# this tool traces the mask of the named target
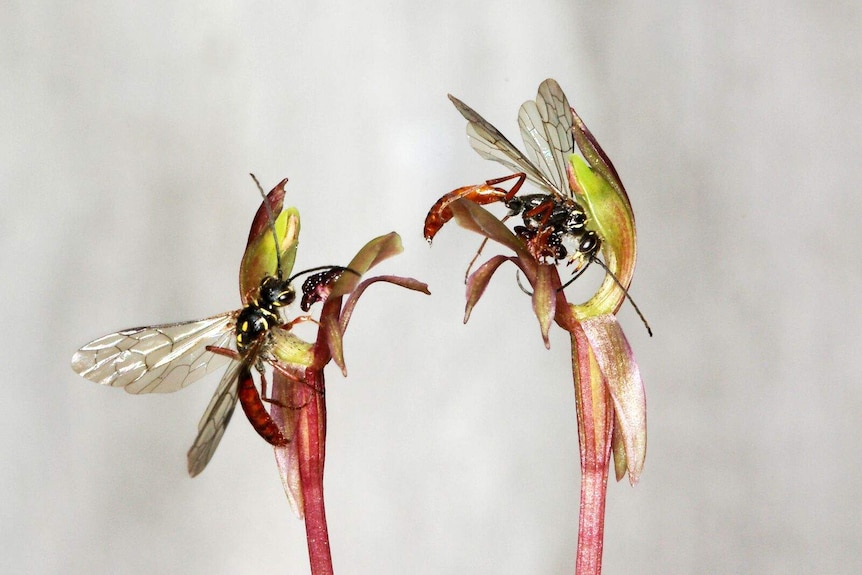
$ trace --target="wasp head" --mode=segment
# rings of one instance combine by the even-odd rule
[[[259,291],[259,303],[260,307],[268,309],[284,307],[290,304],[295,300],[296,296],[295,290],[291,282],[280,279],[274,276],[266,276],[261,283]]]
[[[601,244],[601,241],[598,235],[592,231],[586,231],[581,237],[578,248],[578,252],[584,256],[591,257],[597,252]]]

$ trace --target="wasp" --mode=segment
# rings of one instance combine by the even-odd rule
[[[290,330],[297,322],[310,320],[310,316],[301,316],[286,323],[282,316],[283,309],[293,303],[297,296],[293,282],[298,277],[317,271],[303,287],[302,311],[308,311],[312,304],[325,298],[328,286],[349,269],[339,266],[322,266],[310,268],[287,278],[282,267],[281,250],[276,247],[277,270],[264,276],[257,287],[243,296],[243,308],[199,320],[132,328],[101,337],[81,347],[72,358],[72,369],[87,379],[100,384],[123,388],[133,394],[174,392],[191,384],[227,363],[228,367],[199,423],[197,436],[188,453],[188,472],[193,477],[200,473],[211,459],[239,402],[256,432],[273,446],[285,446],[290,440],[272,419],[254,382],[252,371],[260,373],[262,391],[266,394],[265,365],[295,379],[271,354],[272,347],[280,340],[290,337]],[[276,246],[280,245],[274,223],[272,204],[283,201],[285,178],[264,200],[268,221]]]
[[[602,243],[598,234],[590,228],[593,222],[576,198],[569,174],[569,159],[575,152],[575,113],[556,80],[548,79],[540,84],[536,99],[525,101],[519,109],[518,122],[527,153],[523,153],[496,128],[471,108],[450,94],[449,98],[467,122],[467,135],[472,148],[484,158],[498,162],[515,173],[487,181],[483,184],[458,188],[440,198],[430,209],[425,219],[424,236],[429,243],[446,222],[453,217],[451,203],[463,197],[478,204],[502,203],[510,210],[503,220],[520,215],[523,224],[514,226],[513,230],[525,243],[532,256],[541,264],[551,265],[563,262],[574,266],[572,278],[558,289],[563,289],[573,282],[593,263],[599,264],[622,289],[652,337],[652,329],[625,287],[598,256]],[[540,193],[518,195],[527,178],[540,189]],[[616,171],[600,147],[595,152],[617,180]],[[486,237],[468,267],[467,275],[487,242]],[[509,191],[499,185],[514,180]]]
[[[540,263],[549,264],[564,262],[575,265],[575,272],[591,262],[601,245],[600,237],[588,227],[589,219],[583,207],[578,203],[570,186],[566,165],[575,148],[572,110],[565,95],[555,80],[549,79],[540,85],[536,101],[529,100],[520,107],[518,121],[529,158],[512,144],[501,132],[471,108],[452,95],[448,97],[468,123],[467,134],[472,147],[484,158],[493,160],[511,169],[515,174],[487,181],[483,184],[459,188],[440,198],[426,215],[424,234],[429,243],[439,230],[453,216],[449,204],[464,197],[479,204],[502,203],[509,209],[506,218],[521,215],[522,224],[514,227],[514,232],[525,241],[529,250]],[[542,193],[518,195],[526,178],[538,187]],[[499,185],[515,179],[509,191]]]

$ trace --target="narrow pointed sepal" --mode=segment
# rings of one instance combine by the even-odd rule
[[[620,428],[620,422],[614,413],[614,428],[612,438],[612,453],[613,457],[616,481],[620,481],[625,477],[627,470],[627,460],[625,450],[625,446]]]
[[[557,298],[556,293],[559,286],[559,277],[555,267],[550,265],[538,265],[536,279],[533,286],[532,304],[534,312],[538,320],[545,348],[550,348],[549,333],[550,327],[555,315]]]
[[[530,262],[534,261],[523,241],[518,238],[500,219],[474,202],[463,199],[459,199],[451,204],[450,208],[457,223],[463,227],[501,244],[511,249],[525,262]]]
[[[347,266],[353,273],[345,272],[335,283],[329,297],[336,297],[347,294],[354,290],[358,284],[363,274],[382,261],[403,252],[403,247],[400,235],[395,232],[391,232],[373,239],[364,245]]]
[[[499,255],[491,258],[480,266],[469,277],[467,281],[466,288],[467,302],[465,311],[464,322],[466,324],[471,314],[472,310],[484,293],[491,278],[499,267],[499,266],[508,261],[513,259],[506,256]]]

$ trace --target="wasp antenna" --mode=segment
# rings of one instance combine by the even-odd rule
[[[594,258],[591,258],[587,265],[582,268],[568,281],[557,290],[558,292],[563,290],[570,285],[580,277],[586,270],[592,262]]]
[[[606,264],[594,256],[590,260],[599,264],[613,279],[623,290],[626,298],[630,301],[636,312],[642,321],[646,328],[650,337],[652,337],[653,333],[649,324],[645,317],[642,313],[633,299],[628,292],[628,291],[619,281],[613,272],[608,268]]]
[[[255,183],[263,199],[263,201],[267,214],[269,224],[273,237],[277,263],[277,276],[281,281],[283,278],[283,269],[280,255],[281,253],[278,237],[275,225],[275,221],[273,212],[263,188],[254,174],[250,173],[251,177]]]
[[[530,291],[526,288],[525,288],[521,282],[520,275],[520,270],[516,269],[516,281],[518,285],[522,292],[529,296],[533,297],[533,292]]]
[[[317,271],[326,270],[330,270],[344,272],[349,272],[354,274],[358,276],[362,276],[359,272],[347,267],[335,265],[324,265],[314,267],[298,272],[292,276],[288,279],[288,283],[292,282],[295,279],[300,276]]]

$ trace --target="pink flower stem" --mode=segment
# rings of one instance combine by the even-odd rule
[[[326,422],[325,383],[323,369],[330,360],[331,356],[324,329],[319,329],[315,347],[313,364],[306,369],[303,390],[299,395],[304,396],[303,407],[300,411],[297,433],[299,460],[299,469],[304,503],[307,540],[312,575],[333,575],[331,552],[324,506],[323,477],[325,454]],[[327,315],[338,315],[341,309],[341,297],[327,299],[321,314],[322,318]]]
[[[305,512],[305,523],[311,571],[312,575],[333,575],[333,570],[324,503],[323,484],[323,458],[326,412],[324,395],[315,390],[323,388],[323,372],[310,367],[306,372],[306,382],[310,387],[306,395],[307,402],[300,411],[297,438],[298,443],[299,465]]]
[[[575,323],[571,328],[573,369],[578,425],[581,468],[582,472],[579,527],[576,563],[576,575],[599,575],[601,571],[605,506],[613,424],[613,407],[586,336],[581,326]]]

